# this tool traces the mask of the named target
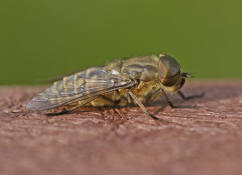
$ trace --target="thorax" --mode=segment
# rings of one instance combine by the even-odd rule
[[[126,76],[126,77],[131,79],[143,81],[145,82],[152,81],[158,78],[158,63],[159,59],[155,56],[149,56],[145,57],[137,57],[125,60],[120,60],[109,63],[105,68],[107,70],[114,70],[121,74],[121,75]]]

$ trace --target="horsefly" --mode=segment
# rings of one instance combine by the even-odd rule
[[[135,57],[111,62],[105,66],[101,67],[92,67],[69,76],[64,77],[62,80],[57,81],[50,87],[33,98],[26,106],[27,110],[34,111],[39,111],[51,109],[61,106],[69,106],[68,110],[63,111],[63,113],[68,113],[80,107],[85,106],[101,107],[108,106],[116,106],[123,107],[129,105],[138,105],[144,113],[154,119],[159,119],[147,111],[144,105],[151,103],[160,96],[164,96],[169,106],[173,108],[176,108],[169,99],[166,93],[173,93],[177,92],[184,100],[203,96],[203,94],[186,97],[180,90],[185,83],[185,79],[190,77],[189,73],[181,72],[180,66],[176,60],[172,57],[161,53],[159,56],[154,55],[150,56]]]

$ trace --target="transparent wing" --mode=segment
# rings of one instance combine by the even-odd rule
[[[101,67],[93,67],[67,77],[64,77],[63,80],[55,82],[52,86],[33,98],[27,105],[26,108],[33,111],[38,111],[50,109],[60,106],[76,102],[77,101],[81,101],[106,93],[113,91],[122,87],[124,88],[133,86],[133,81],[127,78],[121,76],[115,72],[115,74],[112,74],[112,71],[106,71]]]

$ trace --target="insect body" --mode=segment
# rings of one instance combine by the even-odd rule
[[[150,103],[155,100],[158,96],[163,95],[171,107],[176,107],[171,102],[166,94],[168,92],[177,92],[184,99],[188,99],[196,97],[201,97],[203,94],[197,96],[185,97],[179,89],[185,84],[185,78],[189,77],[189,73],[182,73],[178,62],[170,56],[161,54],[160,56],[151,55],[153,56],[136,57],[123,60],[114,61],[103,67],[92,67],[69,76],[65,77],[61,80],[55,82],[52,86],[33,98],[26,106],[27,109],[33,111],[39,111],[46,110],[66,105],[73,107],[68,112],[72,111],[77,108],[83,106],[92,106],[96,107],[105,106],[125,106],[129,104],[133,104],[137,105],[148,115],[156,119],[156,117],[150,114],[143,105]]]

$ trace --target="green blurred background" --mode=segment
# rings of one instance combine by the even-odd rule
[[[143,0],[71,0],[67,1],[57,0],[1,0],[0,5],[0,57],[1,61],[0,84],[32,84],[39,80],[46,79],[94,65],[102,65],[114,59],[130,56],[157,54],[161,52],[175,56],[185,71],[194,72],[198,78],[228,78],[233,79],[242,77],[242,10],[242,0],[185,0],[181,1]]]

